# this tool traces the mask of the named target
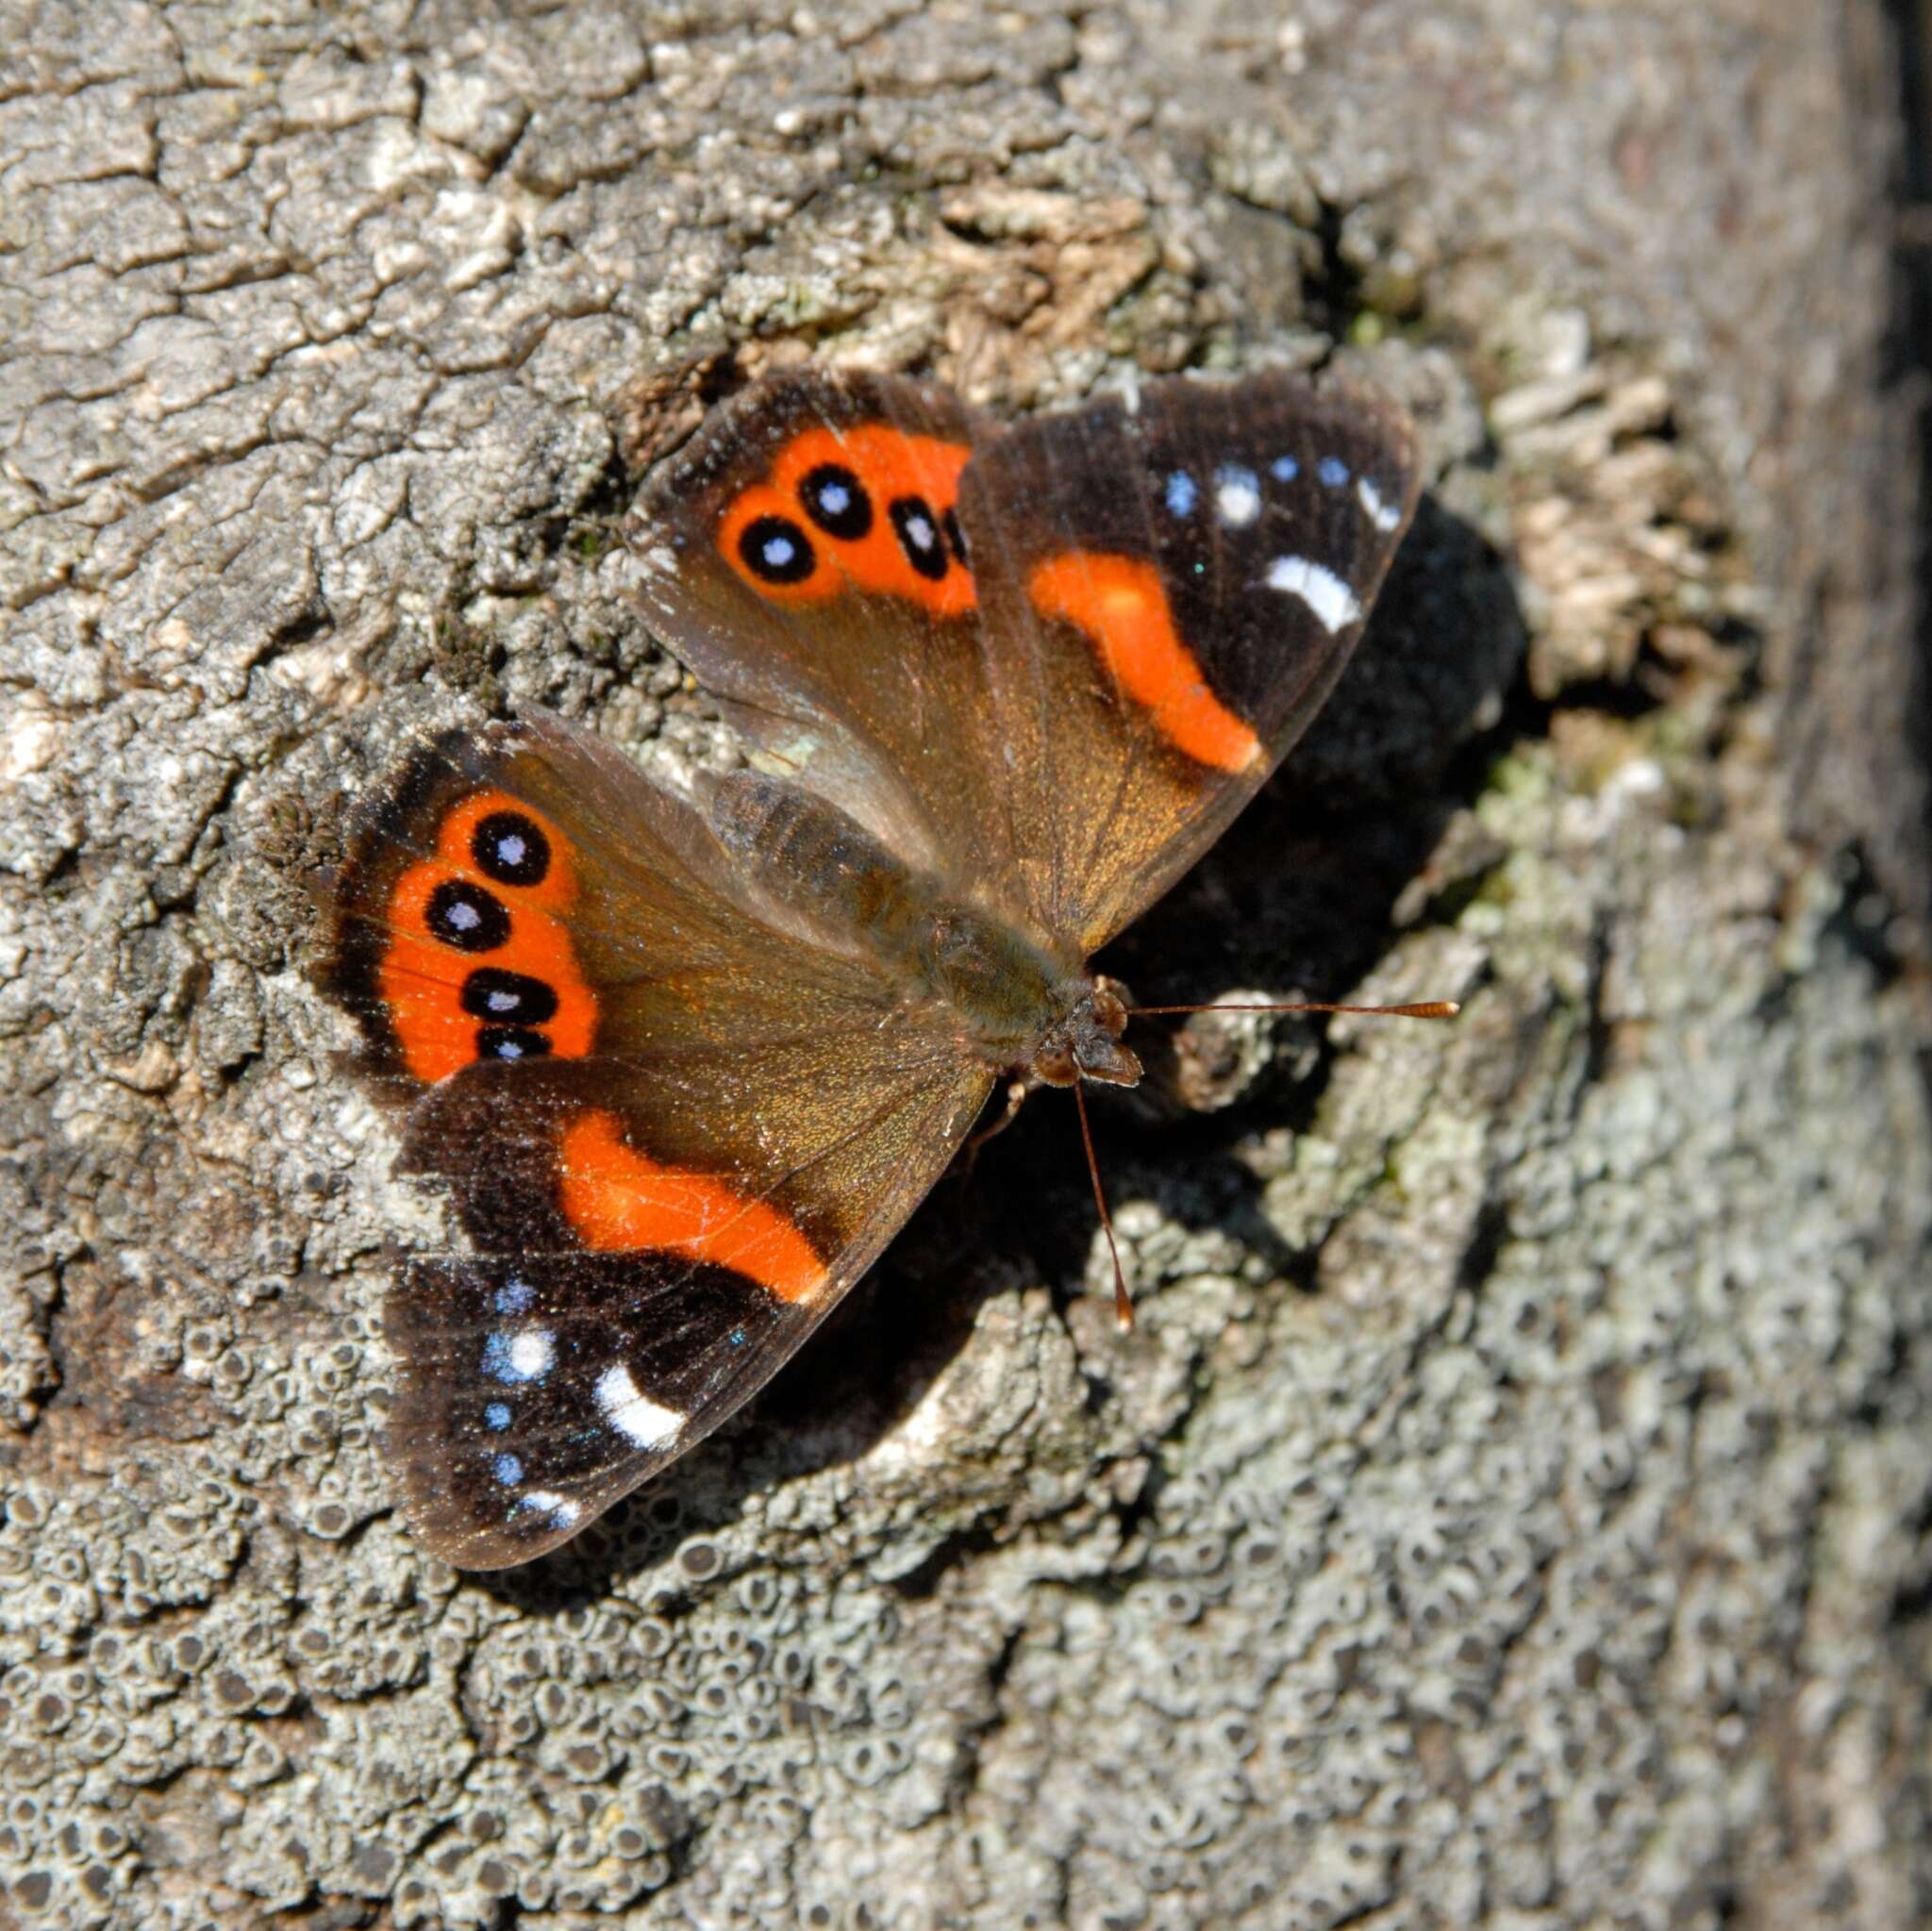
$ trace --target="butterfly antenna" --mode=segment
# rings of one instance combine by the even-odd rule
[[[1355,1014],[1441,1020],[1456,1018],[1462,1008],[1455,1000],[1383,1006],[1370,1006],[1315,1002],[1264,1003],[1229,1002],[1225,1003],[1134,1007],[1126,1009],[1131,1017],[1188,1014],[1216,1011]]]
[[[1099,1217],[1109,1247],[1116,1285],[1115,1313],[1118,1325],[1124,1332],[1132,1330],[1134,1323],[1132,1306],[1114,1230],[1103,1189],[1082,1084],[1077,1078],[1073,1086],[1085,1153]]]

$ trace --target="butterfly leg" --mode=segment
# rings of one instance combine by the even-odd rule
[[[1023,1078],[1016,1078],[1008,1083],[1005,1106],[999,1116],[990,1124],[974,1132],[964,1143],[957,1170],[963,1175],[970,1173],[981,1147],[1003,1131],[1011,1124],[1024,1101],[1036,1083]]]

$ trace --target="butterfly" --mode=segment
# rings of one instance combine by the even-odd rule
[[[1086,962],[1195,860],[1261,785],[1334,687],[1415,506],[1420,458],[1407,414],[1363,385],[1273,373],[1225,384],[1174,378],[1005,428],[940,389],[884,375],[802,371],[764,379],[715,412],[649,484],[625,526],[643,618],[716,701],[748,753],[745,769],[659,779],[585,729],[537,712],[425,743],[358,818],[336,882],[325,986],[360,1025],[360,1070],[408,1105],[400,1168],[442,1182],[468,1249],[408,1257],[390,1290],[385,1329],[404,1373],[388,1441],[418,1535],[435,1552],[471,1570],[517,1564],[565,1540],[715,1428],[773,1376],[878,1256],[978,1123],[995,1089],[1138,1080],[1122,993]]]

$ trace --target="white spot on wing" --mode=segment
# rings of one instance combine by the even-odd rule
[[[1230,465],[1216,472],[1216,508],[1220,521],[1228,527],[1241,528],[1253,524],[1261,512],[1260,483],[1253,471],[1242,467]]]
[[[1360,617],[1362,606],[1346,584],[1336,574],[1318,563],[1298,556],[1281,556],[1271,562],[1266,580],[1269,589],[1298,598],[1331,635]]]
[[[508,1353],[510,1362],[525,1378],[536,1378],[548,1371],[555,1359],[555,1341],[549,1330],[538,1326],[522,1330],[512,1339]]]
[[[1386,533],[1393,530],[1401,518],[1398,509],[1386,502],[1374,483],[1365,477],[1357,482],[1357,498],[1373,524],[1380,531]]]
[[[580,1506],[557,1492],[546,1490],[529,1490],[519,1498],[518,1507],[548,1510],[556,1526],[567,1528],[575,1524],[581,1513]]]
[[[546,1328],[530,1326],[508,1336],[499,1331],[489,1335],[484,1351],[484,1370],[498,1380],[509,1384],[536,1380],[548,1372],[555,1359],[555,1336]]]
[[[627,1368],[621,1363],[604,1372],[595,1385],[596,1398],[613,1425],[641,1447],[661,1448],[676,1438],[689,1417],[678,1411],[653,1401],[639,1390]]]

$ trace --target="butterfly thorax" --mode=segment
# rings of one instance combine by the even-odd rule
[[[1027,1063],[1027,1070],[1044,1084],[1066,1087],[1082,1078],[1132,1087],[1140,1081],[1143,1071],[1138,1056],[1121,1043],[1129,1012],[1114,981],[1095,974],[1063,989],[1063,1015],[1044,1037]]]
[[[1119,1043],[1127,1013],[1108,984],[1061,957],[1013,922],[974,903],[946,883],[907,864],[841,808],[789,781],[755,771],[705,781],[703,799],[715,834],[781,915],[802,921],[821,941],[860,947],[893,969],[895,979],[953,1013],[963,1046],[999,1072],[1022,1070],[1051,1085],[1067,1085],[1081,1076],[1131,1085],[1141,1075],[1138,1059]]]
[[[1108,981],[1080,971],[1057,970],[1046,954],[1015,927],[969,907],[935,898],[923,922],[918,938],[925,982],[960,1015],[988,1061],[998,1071],[1020,1070],[1049,1085],[1067,1087],[1082,1076],[1126,1086],[1137,1083],[1142,1072],[1139,1061],[1119,1040],[1126,1023],[1126,1008]]]

